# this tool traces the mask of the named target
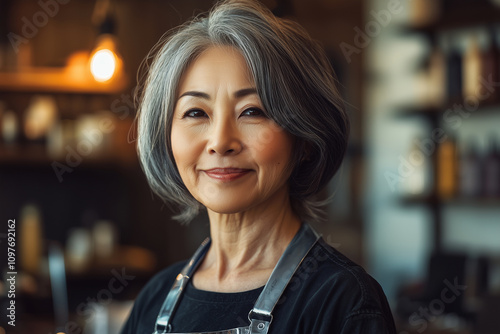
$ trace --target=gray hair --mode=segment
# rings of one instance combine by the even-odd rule
[[[314,198],[334,175],[342,162],[347,145],[349,130],[349,121],[345,111],[343,101],[337,89],[335,76],[330,64],[321,47],[311,39],[304,29],[295,22],[278,18],[257,1],[243,0],[220,1],[206,16],[199,16],[163,37],[153,49],[147,59],[153,58],[139,97],[138,124],[138,153],[142,168],[153,191],[163,200],[180,208],[180,213],[173,218],[183,222],[192,220],[203,206],[189,193],[180,176],[173,158],[170,135],[179,82],[187,67],[206,49],[215,46],[230,46],[239,50],[245,58],[255,82],[258,94],[269,117],[295,138],[295,145],[292,170],[289,182],[290,197],[293,209],[302,220],[316,220],[320,218],[320,202]]]

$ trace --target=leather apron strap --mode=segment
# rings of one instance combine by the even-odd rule
[[[208,237],[202,243],[189,261],[178,275],[159,312],[155,326],[154,334],[169,333],[171,329],[170,319],[176,308],[180,300],[180,297],[193,273],[201,263],[210,246],[211,241]]]
[[[320,237],[308,224],[304,223],[288,246],[275,267],[263,290],[259,296],[253,308],[249,313],[250,326],[237,328],[230,330],[225,330],[213,333],[241,334],[266,334],[273,319],[272,312],[288,284],[305,257]],[[157,334],[170,333],[171,327],[170,320],[180,300],[181,295],[188,281],[203,259],[210,246],[210,239],[206,239],[198,249],[177,277],[175,282],[165,300],[159,313],[153,334]]]

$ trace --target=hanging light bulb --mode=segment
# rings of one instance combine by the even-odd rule
[[[112,48],[100,47],[102,48],[96,48],[93,53],[90,62],[90,69],[93,76],[96,81],[103,82],[110,80],[114,75],[117,71],[119,61],[118,57]]]
[[[116,38],[113,33],[114,31],[114,20],[109,14],[100,26],[100,35],[98,36],[96,46],[91,54],[90,61],[90,71],[95,80],[99,82],[106,82],[119,75],[122,70],[122,62],[117,50],[117,45]]]

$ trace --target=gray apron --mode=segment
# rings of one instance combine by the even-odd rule
[[[250,323],[249,327],[241,327],[213,332],[193,333],[176,333],[179,334],[266,334],[273,319],[272,311],[280,298],[287,285],[305,257],[320,237],[308,224],[304,223],[299,230],[282,255],[248,316]],[[154,334],[172,333],[171,322],[172,316],[180,300],[182,294],[190,278],[201,263],[210,246],[210,240],[208,237],[201,245],[177,277],[161,308],[157,318]]]

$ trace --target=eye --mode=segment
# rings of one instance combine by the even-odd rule
[[[263,110],[260,109],[255,107],[251,107],[253,108],[249,108],[243,111],[240,116],[244,116],[259,117],[267,117]]]
[[[183,114],[182,118],[193,118],[208,117],[208,116],[203,110],[199,109],[190,109]]]

